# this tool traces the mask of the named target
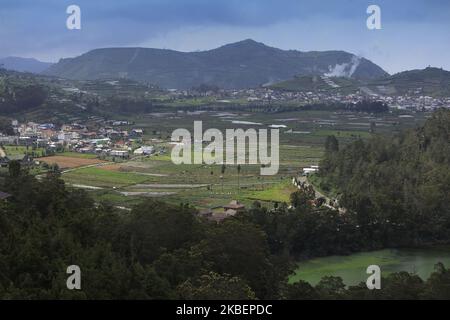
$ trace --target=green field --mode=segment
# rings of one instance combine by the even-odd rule
[[[64,174],[64,180],[72,184],[77,184],[98,187],[110,187],[114,188],[123,187],[129,185],[147,182],[152,179],[150,177],[131,173],[119,172],[112,171],[106,170],[96,167],[91,167],[89,168],[83,168],[68,172],[69,173]]]
[[[346,130],[319,130],[315,132],[314,131],[314,135],[321,137],[325,137],[333,135],[337,137],[338,138],[346,138],[344,139],[353,138],[368,138],[370,137],[370,133],[366,131]]]
[[[70,152],[69,151],[65,152],[56,154],[59,156],[63,156],[76,158],[89,159],[96,159],[97,157],[98,156],[94,154],[90,154],[75,152]]]
[[[35,148],[23,146],[7,145],[2,147],[8,157],[22,157],[26,155],[26,154],[33,155],[36,157],[41,157],[45,155],[45,152],[43,148]]]
[[[291,193],[295,192],[296,188],[294,187],[289,179],[288,180],[274,185],[265,186],[261,191],[256,191],[250,192],[245,194],[246,197],[252,200],[266,201],[283,202],[290,203],[290,197]]]

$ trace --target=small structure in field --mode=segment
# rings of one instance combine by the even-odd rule
[[[238,201],[237,200],[233,200],[228,204],[224,206],[223,207],[223,211],[218,211],[214,212],[214,211],[209,209],[207,210],[199,211],[198,216],[202,217],[214,222],[219,223],[230,217],[236,216],[236,215],[245,211],[245,206]]]
[[[245,206],[238,201],[236,200],[234,200],[229,203],[229,204],[224,206],[224,212],[229,216],[233,216],[244,211],[245,211]]]

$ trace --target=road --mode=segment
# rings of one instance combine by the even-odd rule
[[[328,204],[331,199],[325,195],[321,193],[313,186],[315,193],[315,195],[316,199],[321,198],[327,199],[326,200]],[[304,176],[300,177],[299,181],[306,184],[308,186],[313,185],[308,181],[307,177],[302,177]]]
[[[108,165],[117,164],[114,162],[101,162],[103,163],[98,163],[84,166],[72,168],[61,171],[61,174],[63,174],[78,170],[86,168],[97,167],[99,167]]]
[[[310,185],[314,188],[315,194],[315,198],[317,199],[321,198],[325,199],[325,203],[323,205],[331,209],[335,210],[335,208],[328,204],[334,200],[321,193],[308,181],[307,177],[305,177],[303,176],[298,179],[301,183],[305,183],[306,186],[310,186]],[[338,210],[341,211],[341,209]]]

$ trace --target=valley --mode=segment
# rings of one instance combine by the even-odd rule
[[[43,148],[37,149],[33,147],[5,145],[6,156],[18,159],[26,154],[34,154],[34,160],[41,164],[34,168],[38,175],[54,164],[58,165],[64,180],[69,186],[84,189],[99,203],[106,203],[128,209],[150,197],[178,203],[188,203],[202,210],[214,209],[235,199],[250,207],[255,200],[270,208],[276,203],[289,203],[291,193],[296,190],[291,182],[292,178],[300,175],[303,168],[319,164],[323,155],[325,138],[334,134],[342,145],[361,139],[367,139],[374,135],[385,135],[421,125],[430,114],[426,112],[417,113],[397,111],[389,114],[372,115],[360,113],[319,111],[299,111],[270,114],[258,112],[189,112],[168,110],[164,113],[153,113],[119,118],[114,122],[96,123],[97,129],[93,131],[84,128],[90,128],[90,122],[77,121],[77,126],[66,125],[60,133],[54,129],[41,129],[39,124],[18,124],[24,134],[51,135],[60,136],[60,143],[53,142],[54,150],[46,150],[51,155],[46,155]],[[239,174],[236,165],[227,165],[223,174],[221,165],[174,165],[170,156],[173,145],[170,138],[173,131],[179,128],[185,128],[193,132],[194,121],[203,121],[204,130],[214,128],[219,130],[238,129],[280,127],[280,170],[275,176],[260,176],[260,165],[242,165]],[[135,154],[143,146],[151,146],[150,154]],[[139,135],[132,134],[133,130],[139,130]]]

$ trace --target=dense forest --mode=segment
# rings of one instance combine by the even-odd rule
[[[0,114],[8,115],[10,114],[22,112],[28,110],[41,106],[46,100],[48,96],[48,89],[42,85],[40,85],[33,76],[26,74],[14,73],[0,69]]]
[[[340,150],[338,143],[330,138],[327,142],[327,151],[321,174],[324,185],[338,189],[341,194],[341,204],[347,209],[344,213],[324,207],[318,208],[312,204],[313,192],[309,190],[298,191],[291,196],[291,207],[280,205],[270,211],[256,202],[244,213],[217,224],[199,217],[196,210],[187,204],[169,204],[152,200],[145,201],[128,212],[116,209],[107,203],[95,203],[85,191],[66,187],[57,168],[38,180],[21,168],[18,162],[10,162],[8,173],[0,183],[0,190],[12,196],[0,202],[0,299],[450,299],[450,270],[439,263],[429,280],[404,272],[391,274],[382,280],[382,290],[369,291],[365,284],[347,288],[340,277],[325,277],[315,286],[302,282],[289,285],[287,279],[296,266],[293,262],[301,258],[348,253],[391,246],[446,243],[450,240],[450,219],[448,203],[449,185],[449,111],[438,111],[422,128],[388,139],[379,136],[367,142],[358,141]],[[79,265],[82,273],[82,290],[67,290],[68,265]]]
[[[450,239],[450,110],[439,110],[421,128],[407,131],[395,136],[378,136],[365,142],[359,140],[339,150],[337,140],[332,137],[328,140],[326,156],[321,165],[322,190],[331,190],[339,194],[341,206],[347,209],[349,214],[354,214],[359,228],[366,237],[364,242],[376,247],[384,247],[406,245],[423,245],[442,242],[447,244]]]

